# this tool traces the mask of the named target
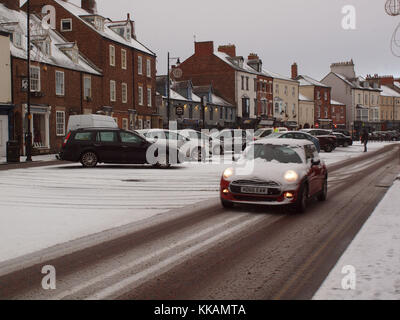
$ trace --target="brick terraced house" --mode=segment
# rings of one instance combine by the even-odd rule
[[[93,63],[81,54],[76,43],[67,41],[55,31],[42,29],[40,20],[32,14],[31,19],[31,32],[32,36],[30,77],[31,90],[30,94],[32,119],[30,119],[33,136],[33,150],[34,154],[58,152],[65,136],[68,117],[73,114],[82,114],[86,109],[95,110],[101,103],[100,95],[95,94],[102,91],[102,73]],[[10,136],[20,142],[21,149],[24,153],[24,134],[27,130],[27,70],[26,15],[24,11],[20,10],[18,1],[12,0],[0,0],[0,30],[10,33],[10,42],[8,50],[11,58],[12,103],[14,106],[13,129]],[[85,96],[90,94],[92,99],[86,101]]]
[[[71,42],[76,42],[81,52],[103,71],[102,91],[93,94],[101,94],[101,102],[98,106],[108,115],[112,115],[122,128],[137,129],[159,127],[160,123],[156,100],[156,54],[137,40],[135,29],[135,24],[128,13],[125,20],[115,21],[105,17],[97,12],[96,0],[82,0],[80,7],[66,0],[31,0],[31,9],[40,15],[45,4],[55,6],[56,16],[56,31]]]

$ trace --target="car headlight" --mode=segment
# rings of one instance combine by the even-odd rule
[[[298,175],[295,171],[291,170],[290,170],[285,173],[284,178],[287,182],[293,183],[297,181],[298,179]]]
[[[225,170],[223,174],[223,178],[226,179],[228,179],[233,176],[234,172],[233,168],[229,168]]]

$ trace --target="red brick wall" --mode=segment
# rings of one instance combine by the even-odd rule
[[[321,114],[320,118],[323,119],[325,118],[325,111],[328,111],[328,115],[327,119],[331,119],[331,89],[329,88],[315,86],[314,92],[315,110],[315,121],[319,120],[318,115],[318,107],[321,107]],[[325,93],[327,93],[327,100],[325,100]],[[318,91],[320,94],[320,99],[318,99]]]
[[[257,93],[257,101],[258,99],[257,108],[257,116],[260,116],[262,113],[262,106],[261,99],[266,99],[267,101],[267,115],[272,116],[273,114],[273,102],[272,104],[268,101],[273,101],[273,78],[264,76],[258,76],[257,78],[259,81]],[[263,88],[261,84],[265,82],[263,81],[267,81],[266,86],[266,91],[263,91]]]
[[[48,4],[54,5],[56,9],[57,31],[70,42],[76,41],[81,52],[103,71],[103,83],[101,92],[96,93],[102,95],[101,106],[113,106],[114,117],[125,118],[128,116],[128,109],[136,109],[139,115],[150,115],[156,113],[155,93],[156,81],[156,59],[155,57],[116,42],[104,38],[85,23],[71,14],[61,6],[52,0],[31,0],[31,6],[33,11],[40,12],[43,5]],[[61,32],[61,19],[72,18],[72,32]],[[116,81],[116,101],[111,103],[110,99],[110,80]],[[144,107],[139,106],[138,91],[138,83],[143,84],[144,92]],[[138,55],[143,55],[143,69],[144,77],[138,75],[137,60]],[[127,50],[127,70],[121,68],[121,49]],[[122,83],[128,84],[128,99],[127,103],[122,103]],[[110,66],[110,45],[114,45],[115,49],[116,61],[115,66]],[[152,69],[152,78],[146,78],[146,58],[151,59]],[[147,107],[147,86],[152,86],[152,108]]]
[[[99,108],[100,98],[94,95],[92,101],[83,101],[83,91],[82,82],[85,75],[91,76],[92,82],[92,91],[97,92],[101,91],[102,81],[100,76],[86,74],[76,71],[38,63],[32,61],[32,66],[40,66],[40,74],[41,92],[45,95],[41,97],[31,96],[31,105],[45,105],[51,106],[51,111],[49,127],[50,133],[50,152],[57,152],[61,146],[64,137],[57,137],[56,132],[56,110],[65,111],[66,123],[70,114],[78,114],[83,113],[84,108],[89,108],[96,112]],[[12,60],[12,72],[13,102],[15,105],[15,119],[16,123],[14,132],[16,139],[22,142],[23,138],[22,116],[23,114],[22,105],[27,103],[27,93],[21,90],[22,79],[27,77],[27,65],[25,60],[14,58]],[[56,95],[55,71],[64,71],[65,96],[59,96]]]
[[[346,125],[346,106],[344,105],[332,105],[331,108],[331,117],[333,121],[333,125]]]
[[[236,106],[235,85],[236,81],[235,76],[235,70],[213,54],[203,54],[207,51],[200,50],[202,51],[196,51],[195,54],[179,65],[179,67],[183,72],[183,77],[179,80],[191,80],[195,86],[204,85],[212,85],[218,95],[219,95],[232,104]]]

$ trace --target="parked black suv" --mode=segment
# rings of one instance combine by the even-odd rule
[[[134,132],[110,128],[88,128],[69,132],[65,139],[60,153],[58,159],[73,162],[81,162],[84,167],[94,167],[99,163],[134,164],[149,164],[147,157],[147,151],[149,147],[153,145],[155,150],[162,150],[159,157],[160,161],[151,164],[162,167],[168,167],[172,164],[180,163],[183,158],[182,154],[175,148],[170,146],[160,146],[157,149],[157,143],[148,141],[142,136]],[[158,151],[153,154],[158,158]]]

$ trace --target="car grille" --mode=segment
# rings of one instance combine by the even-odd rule
[[[250,180],[236,180],[238,181],[233,181],[230,185],[230,191],[235,194],[241,194],[241,188],[244,187],[263,187],[268,188],[268,193],[262,196],[277,196],[281,195],[281,185],[273,181]],[[265,201],[263,200],[258,200],[261,201]]]
[[[240,186],[246,186],[261,187],[259,186],[266,187],[280,187],[280,184],[277,183],[273,181],[254,180],[236,180],[231,183],[231,185]]]

